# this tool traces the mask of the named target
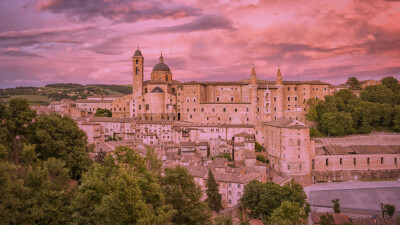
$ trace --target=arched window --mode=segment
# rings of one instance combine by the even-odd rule
[[[136,64],[139,64],[139,60],[137,58],[136,60]]]
[[[139,72],[139,68],[136,68],[136,73],[138,76]]]

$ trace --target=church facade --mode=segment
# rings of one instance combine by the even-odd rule
[[[249,76],[240,81],[232,81],[180,82],[174,79],[170,68],[164,61],[164,56],[160,56],[159,63],[155,65],[152,71],[150,80],[144,81],[144,58],[140,50],[137,50],[132,58],[133,72],[133,94],[114,100],[112,109],[113,117],[128,117],[143,120],[156,120],[185,121],[203,124],[259,124],[280,118],[294,119],[305,122],[306,99],[315,98],[324,99],[324,95],[330,95],[329,84],[319,81],[284,81],[280,69],[278,68],[275,81],[259,80],[253,67]]]

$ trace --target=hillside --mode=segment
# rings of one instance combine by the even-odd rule
[[[10,99],[15,98],[27,98],[30,104],[39,105],[48,105],[52,101],[58,101],[62,99],[70,99],[74,100],[79,99],[85,99],[91,96],[98,95],[122,95],[120,96],[131,94],[132,90],[130,85],[116,85],[94,84],[83,85],[79,84],[69,83],[58,83],[56,84],[49,84],[42,87],[20,87],[12,88],[0,89],[0,103],[7,103]]]

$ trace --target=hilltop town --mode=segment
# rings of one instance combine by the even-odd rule
[[[163,163],[163,168],[173,167],[179,165],[186,167],[202,190],[205,198],[206,183],[209,169],[213,171],[223,197],[223,207],[227,209],[237,206],[242,195],[244,186],[252,180],[263,182],[270,181],[282,185],[293,179],[304,186],[319,182],[383,179],[399,178],[400,168],[399,155],[400,135],[395,133],[376,133],[368,135],[356,135],[345,137],[310,137],[310,129],[315,130],[315,123],[306,119],[310,99],[324,100],[328,96],[333,96],[340,91],[352,89],[345,85],[333,85],[320,81],[286,81],[278,67],[275,81],[258,80],[254,66],[248,76],[239,81],[210,82],[180,82],[173,79],[171,69],[164,61],[164,57],[160,56],[159,63],[155,65],[151,74],[151,80],[144,81],[143,67],[144,57],[139,49],[132,58],[133,74],[132,94],[121,96],[92,96],[85,99],[53,101],[46,107],[34,107],[39,114],[53,112],[73,118],[88,137],[88,142],[95,145],[95,154],[102,152],[112,155],[117,146],[128,146],[145,155],[147,146],[154,148]],[[354,96],[360,95],[360,91],[371,85],[381,84],[383,82],[370,80],[359,83],[359,87],[352,90]],[[112,117],[99,117],[95,115],[99,108],[112,112]]]

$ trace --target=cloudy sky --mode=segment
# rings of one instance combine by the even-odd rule
[[[342,83],[350,76],[357,76],[360,80],[369,78],[378,79],[389,75],[400,79],[400,2],[393,0],[348,1],[314,0],[301,1],[295,0],[182,0],[176,1],[166,0],[0,0],[0,88],[20,86],[36,86],[59,82],[121,84],[131,84],[131,58],[138,45],[145,58],[145,79],[149,79],[152,68],[157,62],[161,52],[172,71],[174,79],[182,81],[200,80],[234,80],[248,78],[253,63],[260,79],[273,80],[279,63],[285,80],[321,80],[336,84]]]

